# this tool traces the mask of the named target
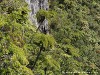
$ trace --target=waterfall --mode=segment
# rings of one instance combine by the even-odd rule
[[[40,28],[38,29],[42,32],[46,32],[48,29],[48,23],[47,19],[43,19],[45,20],[41,23],[38,22],[36,16],[37,12],[41,9],[48,10],[49,9],[48,0],[25,0],[28,4],[29,5],[29,9],[32,11],[29,13],[30,19],[34,25],[38,28]]]

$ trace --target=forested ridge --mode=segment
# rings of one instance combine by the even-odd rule
[[[0,75],[100,75],[100,0],[49,0],[49,10],[44,10],[42,9],[38,11],[36,15],[37,19],[37,21],[40,21],[43,16],[48,20],[48,28],[49,33],[41,32],[38,29],[30,20],[29,17],[29,13],[30,11],[28,5],[25,1],[26,0],[0,0]]]

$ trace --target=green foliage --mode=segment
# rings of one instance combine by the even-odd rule
[[[52,57],[51,55],[48,55],[44,58],[46,58],[47,63],[45,63],[57,70],[61,69],[60,68],[59,62],[55,61]]]
[[[9,48],[8,48],[10,52],[10,53],[14,54],[14,57],[13,55],[11,59],[13,60],[17,60],[23,65],[27,65],[28,63],[28,61],[23,50],[22,49],[18,47],[13,44],[11,44]]]
[[[64,72],[68,71],[75,69],[76,71],[83,72],[93,72],[93,70],[95,70],[94,72],[98,72],[99,75],[100,69],[99,67],[98,69],[96,68],[100,66],[96,64],[99,62],[97,58],[99,57],[97,53],[96,54],[96,49],[98,45],[100,38],[99,34],[98,34],[100,27],[99,28],[100,23],[98,23],[98,19],[96,17],[99,13],[100,10],[98,10],[100,1],[96,0],[90,0],[92,1],[84,0],[53,0],[55,1],[51,1],[51,7],[50,7],[53,12],[56,12],[56,15],[53,15],[53,16],[50,21],[50,29],[51,33],[55,38],[57,42],[58,44],[59,42],[59,46],[65,53],[70,55],[71,57],[71,61],[69,56],[69,59],[68,57],[63,59],[64,63],[62,66],[62,71]],[[76,60],[79,65],[80,61],[82,64],[78,66],[76,65],[78,64],[71,65],[73,66],[66,64],[71,62],[72,60],[74,64]],[[87,63],[94,63],[96,69],[90,68],[90,65]],[[86,69],[86,65],[83,65],[84,63],[89,65],[87,65],[88,68]],[[68,68],[64,67],[67,66],[68,66]],[[72,69],[67,69],[70,68],[72,67]],[[97,45],[96,48],[95,45]],[[72,74],[67,74],[70,75]],[[96,18],[97,20],[95,20]],[[81,69],[78,69],[79,68]]]
[[[0,75],[26,75],[30,74],[28,75],[33,75],[33,73],[28,67],[27,69],[27,64],[28,66],[29,62],[27,58],[26,54],[22,47],[23,47],[23,46],[25,42],[23,38],[24,38],[23,28],[24,28],[26,27],[22,25],[26,25],[24,24],[28,23],[27,18],[28,18],[27,16],[28,10],[26,6],[26,3],[19,1],[21,0],[7,0],[9,1],[3,0],[0,4]],[[21,4],[22,3],[22,6]]]
[[[41,22],[43,18],[44,19],[47,19],[49,15],[48,13],[49,12],[42,9],[38,11],[36,15],[38,22]]]
[[[33,39],[35,43],[39,46],[43,45],[43,47],[47,49],[49,46],[49,48],[53,48],[55,44],[55,40],[51,35],[39,34],[33,34],[35,35]]]
[[[100,17],[100,1],[98,0],[50,0],[49,3],[50,9],[47,11],[41,9],[36,15],[38,22],[40,22],[44,20],[42,19],[46,19],[50,22],[49,23],[50,34],[46,34],[46,35],[39,32],[36,32],[36,27],[35,27],[29,22],[28,17],[28,13],[29,11],[27,5],[24,0],[4,0],[0,2],[0,75],[45,75],[46,72],[46,75],[99,75],[100,73],[100,45]],[[85,72],[84,74],[80,73],[66,73],[69,72]]]

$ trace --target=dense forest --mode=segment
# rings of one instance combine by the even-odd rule
[[[100,0],[49,0],[49,10],[44,10],[42,9],[38,11],[36,16],[39,21],[43,15],[48,21],[48,28],[49,33],[48,34],[40,31],[30,20],[29,18],[29,14],[30,10],[29,11],[28,4],[24,1],[26,0],[0,0],[0,75],[100,75]]]

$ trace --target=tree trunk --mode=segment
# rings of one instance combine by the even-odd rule
[[[38,53],[36,58],[34,62],[32,70],[34,70],[36,64],[40,56],[43,49],[44,49],[43,44],[40,48],[40,49],[39,53]]]

